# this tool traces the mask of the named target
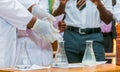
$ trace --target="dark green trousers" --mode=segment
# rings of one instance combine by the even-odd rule
[[[64,32],[64,37],[63,35],[65,42],[65,49],[69,64],[70,63],[74,63],[81,62],[86,48],[86,40],[93,40],[93,50],[95,54],[96,60],[99,61],[104,61],[105,59],[105,53],[103,43],[103,37],[102,33],[98,33],[84,34],[79,34],[79,33],[67,30]]]

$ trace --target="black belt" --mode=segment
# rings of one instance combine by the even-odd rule
[[[96,33],[100,33],[101,31],[101,29],[99,28],[90,28],[82,29],[78,27],[67,26],[67,30],[68,30],[80,33],[81,34],[87,34]]]
[[[103,36],[105,37],[109,35],[113,36],[112,35],[112,32],[102,32]]]

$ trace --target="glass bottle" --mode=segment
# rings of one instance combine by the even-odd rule
[[[82,64],[88,66],[95,66],[96,64],[96,59],[94,53],[93,48],[92,44],[93,46],[93,41],[91,40],[87,40],[86,43],[86,49],[84,53],[83,59],[82,60]]]
[[[65,51],[64,46],[64,41],[60,42],[58,42],[58,46],[56,54],[53,62],[53,66],[56,67],[62,67],[63,68],[68,66],[68,62]]]
[[[32,65],[32,64],[30,60],[29,55],[27,49],[27,44],[26,37],[22,37],[24,38],[21,38],[20,45],[20,49],[18,54],[16,58],[15,67],[15,68],[22,69],[29,69]]]

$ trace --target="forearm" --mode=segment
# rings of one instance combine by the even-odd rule
[[[98,4],[97,7],[99,11],[101,20],[105,22],[107,24],[109,24],[113,19],[113,14],[104,7],[103,4]]]
[[[27,25],[27,28],[30,29],[33,27],[37,19],[37,18],[33,16],[31,20]]]
[[[65,13],[65,6],[67,5],[63,4],[60,4],[58,8],[53,12],[53,16],[57,16],[63,14],[61,13]]]

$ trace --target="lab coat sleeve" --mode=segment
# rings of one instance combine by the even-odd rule
[[[10,24],[19,29],[25,30],[26,29],[26,25],[29,23],[33,16],[30,12],[27,12],[29,11],[16,0],[0,0],[0,17],[2,18]]]
[[[35,4],[35,1],[31,0],[18,0],[24,7],[28,9],[28,8],[34,4]]]

